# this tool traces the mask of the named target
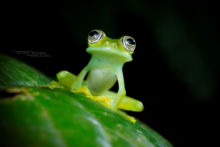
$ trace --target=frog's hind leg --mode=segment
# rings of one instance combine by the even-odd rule
[[[133,117],[129,115],[122,111],[121,110],[125,110],[130,111],[139,112],[143,111],[144,108],[142,102],[139,101],[133,98],[126,96],[124,97],[122,97],[122,99],[118,106],[119,109],[122,109],[120,110],[116,110],[117,113],[124,117],[128,119],[132,122],[135,123],[136,121],[137,120]],[[110,97],[111,99],[111,104],[113,104],[114,98],[118,96],[117,93],[110,91],[106,91],[103,95],[107,96],[105,97]],[[112,105],[111,107],[113,108]]]
[[[67,71],[64,70],[59,72],[56,74],[57,80],[58,78],[59,84],[61,84],[63,86],[67,89],[71,89],[71,86],[73,83],[77,78],[77,76]]]
[[[70,89],[70,88],[74,80],[75,82],[76,78],[76,75],[73,74],[67,71],[63,70],[59,72],[56,74],[56,76],[58,80],[59,81],[52,81],[49,85],[48,83],[48,87],[53,89],[54,88],[63,88],[71,90]]]
[[[77,76],[67,71],[61,71],[57,74],[57,78],[60,84],[63,85],[63,86],[71,91],[74,91],[83,87],[84,83],[84,79],[87,74],[89,70],[89,66],[88,65],[83,69],[82,69],[80,73]]]
[[[119,109],[130,111],[139,112],[143,111],[144,107],[141,101],[135,99],[127,96],[125,96],[125,98],[124,96],[118,106]],[[117,93],[110,91],[108,91],[103,94],[107,97],[111,97],[111,100],[114,101],[114,99],[117,95]]]
[[[125,110],[130,111],[139,112],[143,111],[144,107],[142,102],[136,99],[126,96],[122,99],[122,100],[119,105],[119,108]]]

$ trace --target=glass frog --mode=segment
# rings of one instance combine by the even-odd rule
[[[106,36],[104,32],[100,30],[92,30],[88,35],[88,47],[86,50],[90,55],[91,53],[91,58],[88,64],[82,70],[77,76],[67,71],[60,71],[57,75],[58,82],[53,82],[49,87],[62,87],[68,89],[73,92],[78,93],[82,93],[93,100],[98,102],[103,105],[115,111],[124,116],[133,122],[137,121],[132,117],[121,111],[118,109],[139,112],[143,110],[143,106],[142,102],[130,97],[126,96],[126,92],[122,68],[125,63],[132,61],[132,55],[136,47],[135,39],[129,36],[123,36],[119,39],[112,39]],[[117,81],[118,83],[118,92],[109,91]],[[85,78],[87,74],[87,78]]]

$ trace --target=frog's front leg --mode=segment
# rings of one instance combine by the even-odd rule
[[[124,82],[124,79],[123,74],[121,69],[120,68],[117,72],[116,77],[117,75],[118,83],[118,88],[119,86],[118,92],[114,99],[113,98],[113,102],[112,106],[113,110],[117,110],[119,107],[119,105],[123,98],[125,97],[126,93]]]
[[[79,88],[83,86],[83,81],[88,72],[90,68],[90,67],[88,64],[79,74],[75,80],[72,84],[70,89],[73,90],[79,89]]]

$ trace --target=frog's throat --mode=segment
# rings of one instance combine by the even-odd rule
[[[118,49],[114,49],[106,47],[89,47],[85,50],[90,54],[95,56],[99,56],[100,55],[106,57],[117,58],[115,59],[120,60],[124,62],[128,62],[132,61],[132,56],[128,53],[124,51]]]

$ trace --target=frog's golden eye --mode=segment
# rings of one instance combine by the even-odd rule
[[[101,40],[104,34],[101,30],[94,30],[90,31],[90,33],[88,35],[88,42],[91,44],[96,43]]]
[[[122,44],[125,49],[131,53],[133,53],[136,47],[136,43],[135,39],[129,36],[124,36],[122,40]]]

